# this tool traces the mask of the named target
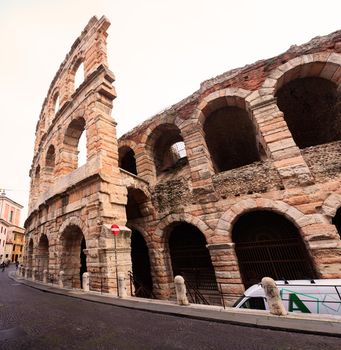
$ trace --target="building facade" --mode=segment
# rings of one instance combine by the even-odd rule
[[[19,226],[20,222],[21,210],[24,207],[7,197],[3,190],[0,194],[0,261],[6,260],[13,261],[11,262],[17,261],[21,262],[22,260],[24,241],[24,235],[25,229]]]
[[[166,110],[141,124],[117,140],[116,124],[111,115],[115,91],[113,86],[114,76],[107,66],[106,31],[110,24],[106,18],[93,17],[75,42],[52,82],[42,108],[36,131],[35,154],[32,164],[29,215],[25,223],[26,231],[25,265],[28,277],[42,278],[43,269],[62,279],[66,287],[81,288],[81,274],[86,271],[90,274],[90,290],[116,291],[117,273],[122,272],[128,280],[132,275],[135,295],[169,299],[174,293],[173,277],[177,274],[184,275],[190,293],[201,295],[210,302],[218,303],[222,294],[228,302],[234,301],[246,288],[266,276],[278,279],[341,278],[341,87],[341,31],[315,38],[307,44],[292,47],[281,55],[230,71],[202,83],[198,91]],[[78,168],[78,144],[82,133],[86,133],[87,163]],[[79,67],[84,67],[84,82],[75,88],[75,76]],[[110,227],[113,223],[120,225],[121,234],[111,235]]]

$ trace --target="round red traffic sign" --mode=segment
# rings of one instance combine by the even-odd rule
[[[116,224],[112,224],[111,226],[111,230],[112,234],[116,235],[120,233],[120,230],[118,225]]]

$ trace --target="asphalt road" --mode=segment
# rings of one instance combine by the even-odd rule
[[[0,271],[0,349],[24,350],[35,349],[39,350],[58,349],[140,349],[231,349],[235,350],[242,349],[252,350],[265,349],[283,350],[288,349],[320,349],[341,349],[341,338],[294,333],[247,327],[184,318],[152,313],[96,303],[43,292],[15,282],[7,276],[8,270],[4,273]]]

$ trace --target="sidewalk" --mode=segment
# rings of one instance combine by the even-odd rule
[[[270,315],[268,311],[227,308],[216,306],[196,304],[192,304],[188,306],[179,306],[175,302],[133,297],[119,298],[110,294],[102,294],[99,292],[86,292],[79,290],[61,289],[56,286],[43,284],[39,282],[34,282],[15,275],[15,271],[11,271],[8,276],[17,282],[47,292],[95,302],[158,313],[205,320],[226,323],[243,325],[248,326],[298,332],[309,333],[341,337],[341,317],[332,315],[302,314],[292,313],[288,316],[278,316]]]

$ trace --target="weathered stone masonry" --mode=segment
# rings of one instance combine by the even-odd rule
[[[137,127],[116,141],[116,124],[110,115],[115,94],[113,73],[108,69],[106,55],[106,33],[109,23],[105,18],[93,18],[73,45],[51,85],[37,125],[35,151],[31,172],[30,214],[26,222],[27,247],[25,265],[29,277],[34,268],[38,278],[48,264],[48,272],[58,277],[60,271],[64,271],[65,285],[80,287],[79,273],[88,270],[90,278],[90,289],[114,291],[116,287],[116,258],[119,272],[133,271],[158,299],[174,296],[173,274],[182,273],[212,300],[212,277],[229,302],[265,273],[275,278],[341,278],[341,243],[340,239],[341,175],[341,31],[313,39],[307,44],[292,47],[284,54],[230,71],[203,83],[194,94]],[[83,130],[87,137],[87,163],[77,169],[78,142]],[[74,90],[74,73],[82,62],[86,76],[83,83]],[[274,250],[263,262],[275,270],[264,267],[260,258],[250,257],[265,248]],[[124,232],[115,241],[108,226],[114,222],[120,224]],[[285,270],[280,266],[289,259]],[[55,106],[59,99],[59,109],[55,112]],[[135,284],[137,296],[140,284]]]

